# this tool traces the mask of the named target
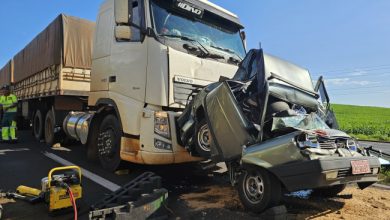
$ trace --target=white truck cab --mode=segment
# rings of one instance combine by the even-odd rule
[[[121,160],[142,164],[170,164],[202,160],[198,157],[194,157],[177,142],[175,120],[198,89],[218,80],[222,76],[232,78],[246,53],[241,31],[243,27],[236,15],[206,0],[107,0],[101,5],[97,20],[91,74],[91,88],[87,104],[94,113],[84,113],[91,116],[79,115],[73,117],[85,118],[84,129],[76,129],[76,133],[88,132],[88,152],[90,158],[98,157],[103,166],[109,170],[116,170]]]

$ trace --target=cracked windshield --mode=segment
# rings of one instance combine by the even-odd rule
[[[245,55],[245,49],[240,34],[239,27],[225,21],[221,21],[221,19],[215,19],[216,15],[209,13],[205,13],[202,19],[192,19],[181,16],[172,13],[172,8],[170,4],[164,1],[153,1],[151,6],[152,8],[153,19],[155,28],[158,35],[171,37],[175,36],[176,38],[185,37],[198,42],[204,47],[213,48],[222,52],[226,52],[231,55],[242,60]]]

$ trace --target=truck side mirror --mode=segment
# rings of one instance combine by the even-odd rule
[[[115,21],[117,25],[115,27],[115,35],[116,39],[121,40],[131,40],[132,36],[132,34],[130,26],[130,21],[132,9],[132,5],[129,5],[129,2],[133,0],[115,0],[114,5]],[[128,7],[131,6],[131,8]]]
[[[240,31],[240,35],[244,45],[245,49],[247,48],[246,35],[245,31]]]
[[[131,40],[132,36],[131,27],[129,26],[116,26],[115,29],[115,35],[116,39],[121,40]]]
[[[129,1],[131,0],[115,0],[114,4],[114,8],[115,18],[116,24],[121,24],[128,25],[130,20],[131,15],[130,12],[132,10],[129,10]]]

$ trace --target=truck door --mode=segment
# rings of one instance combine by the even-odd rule
[[[142,102],[145,100],[146,73],[147,61],[147,41],[145,41],[140,29],[131,24],[131,39],[129,40],[115,39],[111,49],[111,57],[110,62],[111,70],[108,79],[110,91]],[[129,6],[132,10],[130,18],[132,23],[139,27],[144,27],[145,21],[145,15],[143,1],[141,0],[130,0]]]
[[[339,125],[338,124],[334,113],[331,109],[330,101],[329,96],[326,89],[323,77],[321,76],[318,80],[316,86],[315,85],[315,90],[319,95],[318,101],[319,103],[318,113],[322,119],[326,122],[329,127],[334,129],[338,129]]]

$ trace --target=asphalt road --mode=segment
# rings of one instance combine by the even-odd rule
[[[179,196],[184,193],[199,190],[212,184],[218,184],[218,181],[206,173],[197,171],[193,165],[167,166],[142,166],[131,164],[122,164],[122,170],[116,173],[113,173],[103,170],[98,163],[86,162],[86,152],[84,147],[78,144],[64,148],[51,148],[33,139],[30,131],[21,131],[19,134],[19,143],[15,144],[0,144],[0,188],[3,192],[14,191],[20,185],[24,185],[37,188],[41,187],[40,183],[42,178],[47,176],[50,169],[63,165],[46,156],[47,154],[54,155],[79,166],[97,176],[120,186],[127,183],[145,171],[151,171],[162,177],[163,181],[163,187],[168,189],[169,193],[169,209],[175,212],[169,213],[170,219],[182,218],[183,219],[189,219],[201,215],[199,211],[189,209],[184,202],[179,199]],[[14,219],[71,219],[71,215],[53,218],[47,216],[47,208],[43,205],[36,205],[32,206],[22,201],[8,203],[4,205],[5,215]],[[82,182],[83,190],[83,199],[80,212],[85,212],[93,204],[104,197],[104,195],[111,192],[109,189],[83,176]],[[87,214],[83,214],[79,219],[88,219]],[[223,184],[229,184],[225,180]]]
[[[152,171],[163,178],[163,186],[169,190],[169,204],[168,206],[170,219],[203,219],[207,218],[242,219],[256,219],[259,217],[246,212],[240,208],[235,208],[237,205],[231,205],[228,197],[226,202],[231,209],[215,209],[205,212],[204,209],[194,209],[188,206],[187,202],[182,199],[182,196],[186,194],[192,194],[196,195],[207,192],[210,187],[214,189],[225,188],[230,188],[227,176],[219,173],[207,173],[197,171],[193,165],[163,166],[142,166],[131,164],[124,164],[122,168],[121,172],[115,173],[108,172],[102,169],[98,163],[87,162],[85,148],[77,144],[64,148],[51,148],[33,139],[29,131],[20,131],[20,142],[14,145],[8,144],[0,144],[0,188],[4,191],[14,191],[20,185],[25,185],[37,188],[40,188],[40,184],[41,178],[46,177],[50,169],[62,165],[54,160],[45,156],[49,154],[56,156],[75,164],[91,172],[97,176],[120,186],[125,184],[133,179],[140,174],[146,171]],[[19,201],[16,202],[12,201],[3,205],[5,209],[5,215],[17,219],[70,219],[71,215],[52,218],[47,215],[47,207],[42,204],[32,206],[32,205]],[[84,177],[82,181],[83,187],[83,200],[80,212],[88,211],[88,207],[104,197],[105,194],[110,193],[109,186],[102,186],[94,181]],[[365,142],[363,144],[371,144],[377,148],[386,151],[390,151],[390,144],[369,143]],[[211,195],[207,195],[198,200],[203,201],[211,199],[217,199]],[[78,219],[87,219],[87,215],[85,214]],[[240,204],[236,200],[233,204]]]
[[[385,153],[390,154],[390,143],[371,142],[365,141],[359,141],[359,142],[362,146],[367,147],[373,146],[374,149],[376,149],[380,150]]]

